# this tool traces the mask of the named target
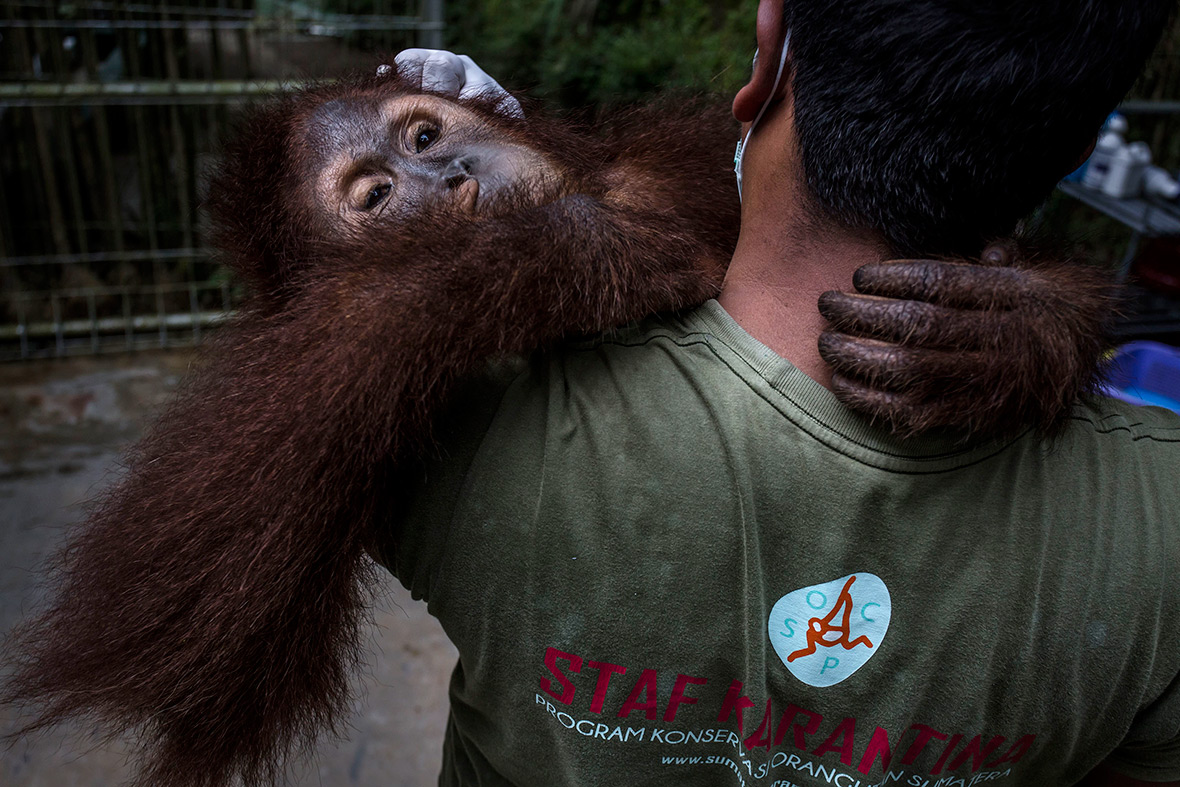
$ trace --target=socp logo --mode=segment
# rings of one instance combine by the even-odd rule
[[[843,681],[863,666],[877,651],[888,629],[891,616],[891,602],[888,589],[880,578],[870,573],[856,573],[836,580],[795,590],[779,599],[771,610],[768,623],[768,634],[775,651],[793,676],[812,687],[827,687]]]

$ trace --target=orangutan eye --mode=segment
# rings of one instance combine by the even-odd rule
[[[390,192],[392,187],[392,183],[384,183],[372,187],[368,192],[362,209],[367,211],[371,210],[381,203]]]
[[[426,149],[438,139],[440,132],[437,127],[430,125],[423,125],[416,130],[414,136],[414,145],[415,153],[420,153]]]

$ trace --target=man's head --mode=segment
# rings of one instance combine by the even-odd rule
[[[1129,89],[1163,29],[1175,0],[804,0],[763,0],[759,15],[760,45],[768,23],[791,31],[790,60],[794,121],[810,212],[840,226],[876,230],[898,254],[977,253],[986,239],[1007,233],[1081,160],[1105,117]]]

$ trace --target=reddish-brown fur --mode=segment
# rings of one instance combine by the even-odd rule
[[[388,470],[429,443],[429,415],[457,377],[492,356],[527,351],[572,332],[591,331],[704,300],[715,292],[737,225],[736,206],[727,212],[706,201],[728,185],[724,154],[672,148],[636,129],[624,147],[589,140],[557,127],[502,121],[506,130],[571,151],[561,159],[570,170],[570,196],[545,206],[526,205],[488,221],[447,215],[425,216],[412,227],[386,228],[375,237],[333,243],[307,232],[317,219],[298,208],[303,172],[299,141],[287,138],[301,110],[347,91],[338,87],[281,103],[262,114],[231,150],[212,203],[232,265],[258,289],[255,298],[208,350],[203,367],[131,457],[126,480],[108,493],[62,554],[56,573],[62,583],[52,607],[20,633],[21,662],[7,699],[40,704],[39,727],[76,715],[93,716],[113,731],[135,730],[143,747],[142,786],[223,785],[239,774],[249,785],[273,780],[286,754],[309,745],[323,729],[340,729],[364,610],[365,542],[383,498]],[[656,165],[657,146],[676,164],[658,183],[694,189],[675,213],[661,198],[623,209],[602,203],[612,160],[630,151]],[[396,90],[387,80],[350,89]]]
[[[315,90],[284,101],[258,115],[230,149],[211,201],[228,260],[254,289],[254,298],[210,347],[198,372],[130,459],[127,478],[102,499],[59,557],[57,594],[48,610],[25,626],[12,644],[17,666],[4,698],[37,707],[35,729],[75,716],[91,716],[113,731],[135,731],[143,748],[138,785],[187,787],[266,783],[275,779],[288,755],[309,747],[322,730],[340,730],[365,607],[366,541],[397,490],[389,481],[399,466],[430,446],[431,417],[456,381],[493,356],[528,352],[572,333],[595,332],[651,313],[697,304],[715,293],[736,237],[739,216],[727,160],[734,131],[722,113],[652,112],[616,122],[606,136],[591,136],[535,116],[523,121],[487,116],[508,134],[550,153],[567,171],[563,197],[542,205],[522,200],[485,218],[425,214],[410,227],[385,227],[363,236],[333,241],[307,202],[307,151],[295,131],[299,119],[325,99],[407,90],[394,80],[363,80]]]

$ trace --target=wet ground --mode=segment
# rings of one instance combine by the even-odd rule
[[[191,357],[185,351],[52,362],[0,365],[0,631],[7,632],[38,599],[38,567],[83,514],[82,503],[117,476],[120,451],[135,439],[184,373]],[[436,783],[446,716],[446,684],[456,653],[435,620],[395,580],[389,579],[380,595],[366,673],[358,677],[359,695],[348,740],[322,743],[312,760],[291,774],[290,787],[417,787]],[[77,727],[62,733],[53,733],[0,750],[0,785],[7,787],[115,787],[127,782],[126,747],[117,742],[100,744],[86,738],[86,728]],[[11,729],[14,719],[11,710],[0,708],[0,732]]]

